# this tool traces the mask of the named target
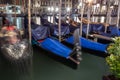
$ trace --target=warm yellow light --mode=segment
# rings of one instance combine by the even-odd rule
[[[115,8],[113,7],[115,6],[110,6],[111,9]]]
[[[79,6],[82,6],[83,3],[79,3],[78,7]]]
[[[103,15],[101,18],[101,23],[103,23],[105,19],[105,17]]]
[[[96,7],[100,7],[100,4],[97,4]]]
[[[77,6],[77,9],[80,9],[80,6]]]
[[[102,6],[102,11],[105,11],[106,10],[106,6]]]
[[[93,0],[87,0],[87,4],[88,2],[89,4],[93,2]]]

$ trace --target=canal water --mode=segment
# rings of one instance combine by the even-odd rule
[[[67,66],[63,64],[62,63],[57,61],[46,55],[46,52],[42,49],[37,47],[33,47],[33,60],[32,58],[33,63],[31,69],[28,74],[28,72],[21,71],[20,73],[21,68],[19,66],[19,70],[14,66],[10,66],[12,65],[8,62],[4,61],[4,59],[0,59],[0,80],[102,80],[102,76],[105,75],[107,75],[109,72],[108,68],[105,62],[105,59],[102,57],[97,56],[90,54],[86,52],[82,52],[82,57],[83,59],[77,69],[74,69],[69,66]],[[52,54],[48,52],[47,52],[49,54]],[[29,69],[29,66],[28,67]]]
[[[33,53],[32,66],[26,65],[28,66],[22,65],[22,67],[18,65],[17,66],[12,64],[4,59],[0,55],[0,80],[102,80],[102,76],[105,75],[107,75],[109,72],[108,68],[103,57],[92,55],[92,52],[91,54],[86,52],[82,52],[82,57],[83,59],[80,64],[76,69],[71,68],[71,66],[67,66],[59,61],[58,61],[54,59],[49,56],[45,55],[47,54],[45,53],[52,54],[52,53],[47,52],[42,49],[37,47],[33,47]],[[23,26],[23,21],[21,18],[17,18],[17,24],[16,24],[19,29]],[[40,24],[39,17],[38,19],[38,24]],[[73,63],[72,65],[74,66]],[[26,70],[28,69],[29,71]]]

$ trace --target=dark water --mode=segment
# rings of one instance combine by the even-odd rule
[[[71,67],[65,65],[61,63],[56,61],[49,57],[44,54],[46,52],[43,50],[35,47],[33,48],[34,52],[33,61],[33,67],[32,65],[31,70],[29,74],[26,72],[21,70],[23,70],[20,66],[18,67],[16,67],[5,61],[2,60],[4,59],[0,59],[1,60],[0,63],[0,80],[102,80],[102,76],[108,73],[108,69],[106,64],[104,58],[96,56],[83,52],[82,56],[83,60],[82,59],[81,63],[76,70],[71,68]]]

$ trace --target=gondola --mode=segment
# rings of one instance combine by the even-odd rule
[[[117,25],[111,25],[107,26],[107,30],[105,33],[105,25],[104,25],[100,23],[91,23],[89,26],[89,30],[88,31],[89,33],[88,38],[93,39],[97,39],[98,42],[104,43],[108,43],[112,42],[112,38],[120,36],[120,30],[115,26]],[[71,33],[75,32],[73,31],[76,30],[78,28],[79,28],[80,25],[81,24],[70,19],[69,21],[70,25],[69,25]],[[86,38],[87,32],[87,23],[84,21],[82,24],[82,36]]]
[[[105,53],[107,53],[106,49],[107,49],[108,44],[104,44],[100,43],[90,40],[87,39],[83,37],[81,37],[80,40],[82,48],[84,48],[95,51],[103,53],[107,54]],[[62,29],[61,34],[63,38],[63,42],[65,42],[69,43],[73,45],[74,43],[74,38],[71,34],[70,36],[70,27],[68,25],[64,25],[64,23],[61,27],[61,31]],[[51,32],[53,38],[57,38],[55,37],[58,36],[58,25],[54,25],[53,23],[52,27],[50,24],[49,26],[47,25],[46,27],[51,28],[52,28],[53,32],[52,30],[52,34]],[[45,26],[45,25],[41,27],[44,27],[45,29]]]
[[[119,36],[119,32],[116,26],[110,25],[107,30],[107,33],[104,32],[105,28],[103,24],[90,24],[90,28],[89,30],[91,37],[90,35],[90,39],[86,39],[85,37],[86,33],[87,24],[84,23],[83,25],[83,29],[82,31],[83,35],[84,36],[79,39],[81,42],[81,47],[92,51],[92,52],[96,51],[94,52],[98,52],[102,54],[104,53],[107,54],[107,46],[110,45],[108,44],[112,42],[112,39],[114,37]],[[79,28],[80,24],[76,22],[75,24],[75,21],[73,26],[73,21],[68,22],[72,24],[67,24],[67,22],[65,27],[63,22],[63,24],[61,24],[61,29],[62,31],[60,32],[65,33],[67,34],[61,34],[63,39],[63,42],[68,42],[66,43],[74,44],[74,38],[71,34],[71,33],[73,34],[75,30]],[[56,36],[54,37],[58,36],[58,25],[53,26],[55,25],[53,24],[51,27],[49,24],[49,28],[50,27],[54,28],[53,32],[53,36]],[[94,38],[98,38],[98,41],[96,42]],[[66,31],[66,27],[68,28]],[[112,38],[110,38],[111,36]],[[100,35],[102,36],[99,36]]]
[[[49,37],[49,28],[44,26],[41,26],[36,24],[32,24],[32,33],[33,41],[35,44],[36,45],[44,49],[45,50],[46,50],[58,56],[62,57],[66,59],[68,59],[72,61],[77,64],[81,63],[79,61],[74,59],[73,57],[72,59],[72,55],[76,55],[76,51],[69,48],[64,45],[57,40],[53,39],[54,38]]]
[[[116,25],[111,25],[105,26],[105,24],[99,23],[95,23],[91,22],[90,25],[90,26],[89,30],[88,30],[90,34],[97,34],[102,35],[108,37],[112,37],[119,36],[119,30]],[[79,28],[80,24],[81,23],[76,22],[71,19],[69,20],[70,26],[70,28],[77,29],[75,28]],[[83,36],[86,35],[87,29],[87,25],[88,23],[84,21],[82,21],[82,25],[83,31],[82,29]],[[107,27],[107,30],[105,34],[105,31],[105,27]],[[74,31],[74,30],[73,29],[73,31]]]
[[[103,39],[104,42],[106,40],[111,42],[108,43],[112,42],[111,36],[112,38],[118,36],[119,36],[119,29],[118,31],[117,27],[110,26],[106,28],[109,28],[107,29],[107,33],[105,33],[105,26],[102,24],[90,24],[89,27],[91,28],[88,28],[88,24],[84,24],[83,22],[82,29],[83,27],[82,31],[83,35],[82,34],[83,38],[82,36],[79,40],[81,41],[81,46],[85,48],[87,48],[91,50],[95,50],[96,52],[96,50],[101,52],[101,51],[105,53],[106,53],[107,45],[109,44],[105,44],[89,40],[87,39],[89,38],[84,38],[84,35],[86,36],[86,35],[93,38],[93,39],[96,38]],[[60,23],[61,26],[55,25],[53,23],[52,27],[51,25],[47,27],[49,27],[53,29],[53,34],[51,35],[55,36],[53,35],[57,36],[61,36],[68,35],[66,34],[59,34],[58,26],[59,28],[60,26],[59,30],[61,27],[61,32],[64,33],[68,32],[66,30],[66,32],[64,31],[66,27],[66,26],[63,25],[65,24],[64,21],[60,20],[59,19]],[[70,32],[68,34],[69,34],[74,33],[74,32],[78,27],[79,29],[80,23],[78,23],[78,24],[74,26],[73,23],[71,26],[70,22],[71,23],[70,21],[67,25],[68,28]],[[63,39],[64,41],[72,44],[74,43],[74,40],[73,36],[68,36],[66,37],[67,36],[63,37]],[[55,16],[55,20],[57,24],[58,22],[58,20]],[[57,29],[55,29],[55,26],[57,26]],[[86,43],[89,43],[87,46]],[[103,47],[103,49],[99,48],[102,47]],[[61,19],[60,15],[59,17]],[[90,35],[87,34],[90,33]],[[60,14],[61,16],[61,13],[59,13]],[[62,29],[63,27],[63,31]],[[94,48],[95,47],[97,48]]]
[[[93,41],[93,40],[86,39],[85,37],[82,37],[79,39],[81,43],[81,47],[86,48],[91,50],[96,51],[103,53],[107,53],[106,49],[107,49],[108,44],[105,44]],[[66,37],[65,34],[63,36],[63,41],[71,44],[74,44],[74,36],[72,35],[70,35],[66,33]],[[61,26],[62,28],[67,28],[65,26]],[[65,33],[65,31],[63,31],[61,32]],[[56,32],[57,30],[54,31],[57,33],[59,32]],[[58,35],[56,34],[54,33],[54,35]],[[62,29],[64,30],[66,29]]]

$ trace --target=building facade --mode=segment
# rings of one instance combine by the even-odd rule
[[[60,0],[31,0],[32,1],[31,6],[32,4],[31,9],[32,7],[32,12],[37,14],[38,13],[53,13],[53,12],[57,13],[59,10]],[[72,11],[73,7],[74,9],[78,0],[61,0],[62,1],[62,5],[60,6],[62,6],[61,10],[62,8],[62,13],[64,13],[64,14]],[[21,5],[23,8],[25,12],[27,10],[27,6],[28,0],[0,0],[0,4],[8,4],[12,5],[10,4],[15,5]]]
[[[33,3],[33,11],[39,13],[54,13],[52,12],[57,13],[58,13],[59,10],[60,0],[35,0]],[[73,6],[72,1],[74,0],[62,0],[62,5],[61,3],[62,8],[61,6],[62,12],[62,13],[66,13],[71,11]]]

